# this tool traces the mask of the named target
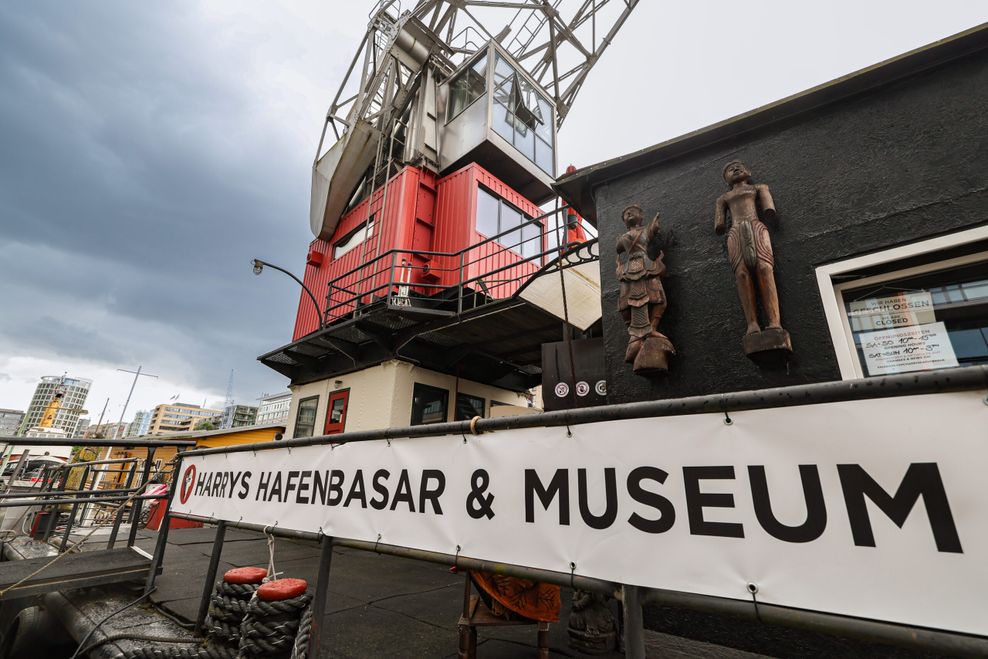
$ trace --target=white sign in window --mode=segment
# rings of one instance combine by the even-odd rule
[[[869,375],[886,375],[914,371],[958,366],[958,362],[944,322],[927,323],[859,334],[862,348]]]

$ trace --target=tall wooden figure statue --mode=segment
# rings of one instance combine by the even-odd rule
[[[748,357],[762,365],[774,364],[784,361],[792,350],[790,336],[781,324],[779,304],[774,273],[774,258],[770,235],[762,219],[772,221],[776,220],[776,210],[768,185],[752,183],[750,170],[741,161],[733,161],[724,166],[723,177],[731,189],[716,200],[715,231],[719,235],[727,231],[727,247],[729,262],[735,274],[737,289],[747,325],[747,330],[743,344]],[[758,300],[767,323],[763,329],[758,321]],[[732,226],[727,230],[727,218]]]
[[[618,308],[628,328],[629,338],[625,361],[632,364],[635,374],[646,375],[668,371],[668,356],[676,353],[669,339],[657,329],[666,307],[666,298],[661,280],[666,271],[661,250],[654,260],[648,254],[649,243],[658,235],[660,229],[659,214],[655,216],[647,228],[643,226],[643,211],[639,205],[631,205],[624,210],[622,215],[627,231],[618,238],[616,248],[616,271],[620,284]]]

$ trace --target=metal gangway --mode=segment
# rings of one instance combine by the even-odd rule
[[[168,524],[162,524],[153,555],[135,546],[139,527],[146,524],[153,505],[166,505],[172,489],[173,465],[179,451],[194,446],[194,440],[134,439],[121,440],[17,437],[0,437],[5,454],[20,449],[19,457],[0,488],[0,555],[0,602],[22,601],[52,592],[138,580],[150,584],[159,570]],[[30,475],[25,468],[32,463],[31,447],[69,446],[95,450],[95,459],[64,462],[46,460]],[[145,450],[144,457],[111,457],[113,447]],[[156,459],[165,449],[175,453],[171,459]]]

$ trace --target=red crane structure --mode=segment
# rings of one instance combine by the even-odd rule
[[[403,12],[399,1],[379,1],[370,15],[367,31],[327,112],[313,167],[310,224],[315,238],[309,246],[292,342],[258,359],[289,378],[294,392],[289,434],[339,432],[394,423],[420,423],[486,415],[501,402],[520,407],[541,382],[541,344],[592,330],[601,318],[596,238],[575,242],[567,234],[567,211],[555,199],[557,134],[589,72],[637,5],[637,0],[521,0],[512,2],[423,0]],[[390,386],[396,399],[390,412],[357,414],[360,397],[379,398],[382,386]],[[381,368],[397,368],[398,361],[415,370],[378,381]]]

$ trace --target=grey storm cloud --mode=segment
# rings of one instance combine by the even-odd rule
[[[299,290],[288,279],[252,276],[249,261],[255,255],[298,271],[310,236],[306,230],[310,153],[287,147],[276,126],[261,125],[251,110],[254,93],[233,60],[217,61],[209,49],[211,34],[183,13],[181,5],[121,2],[6,4],[0,7],[0,181],[0,345],[9,354],[76,356],[120,367],[140,362],[162,374],[174,368],[183,380],[201,387],[222,391],[230,368],[238,369],[237,396],[246,400],[284,384],[284,379],[254,362],[257,355],[289,341]]]

